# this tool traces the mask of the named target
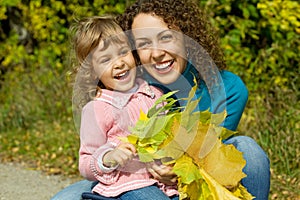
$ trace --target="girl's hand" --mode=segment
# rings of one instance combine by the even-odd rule
[[[175,173],[173,171],[172,173],[172,168],[171,166],[159,165],[157,163],[153,162],[146,164],[148,172],[157,180],[158,180],[163,183],[167,185],[175,185],[177,182],[177,177]]]
[[[128,143],[122,143],[113,150],[106,153],[103,157],[103,164],[107,167],[113,167],[117,165],[119,165],[123,167],[128,161],[132,160],[133,156],[136,154],[136,150],[134,146],[132,144]]]

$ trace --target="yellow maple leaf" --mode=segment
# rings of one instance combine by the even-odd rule
[[[147,114],[145,114],[141,109],[140,114],[140,118],[138,118],[142,121],[144,121],[148,120]]]
[[[197,164],[221,184],[224,186],[234,187],[238,185],[241,179],[246,176],[242,171],[246,163],[246,162],[243,158],[242,153],[236,149],[233,145],[225,145],[218,140],[214,147],[207,156],[197,162]]]
[[[214,132],[214,127],[215,126],[211,125],[207,132],[205,137],[209,136],[210,139],[203,141],[201,149],[197,151],[194,147],[192,150],[194,154],[199,153],[198,157],[195,157],[195,162],[222,185],[225,186],[231,186],[235,187],[239,184],[240,180],[246,176],[242,171],[246,163],[241,152],[236,149],[233,145],[226,145],[218,138]],[[201,152],[203,149],[207,148],[211,150],[203,157],[201,156]]]
[[[237,197],[227,189],[221,185],[208,174],[205,170],[200,168],[200,170],[199,168],[201,174],[205,180],[205,181],[208,185],[209,189],[210,190],[214,200],[242,200],[238,197]]]

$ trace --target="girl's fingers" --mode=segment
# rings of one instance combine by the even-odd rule
[[[154,162],[147,164],[147,168],[149,172],[153,177],[154,178],[167,185],[173,185],[177,183],[177,177],[175,173],[173,172],[172,171],[172,167],[163,165],[158,165]]]
[[[148,171],[153,177],[154,179],[161,180],[162,178],[156,171],[151,168],[149,168]]]
[[[123,143],[118,146],[120,149],[126,149],[130,151],[134,154],[136,154],[136,149],[133,144],[129,143]]]
[[[133,158],[135,154],[135,148],[132,144],[128,143],[122,143],[115,149],[114,156],[115,160],[119,163],[119,165],[123,166]]]
[[[152,169],[158,174],[163,177],[164,176],[175,176],[175,173],[173,172],[171,167],[163,165],[158,165],[154,164],[153,166],[152,164]]]

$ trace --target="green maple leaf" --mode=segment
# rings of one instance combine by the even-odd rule
[[[177,175],[181,177],[181,181],[185,184],[189,184],[193,182],[193,181],[197,181],[202,178],[202,177],[197,166],[194,164],[192,158],[186,155],[183,156],[176,160],[176,162],[173,168],[173,173],[174,171]]]
[[[164,112],[172,110],[173,107],[177,101],[170,97],[176,93],[178,91],[171,91],[173,92],[169,92],[163,95],[158,99],[156,101],[154,105],[148,110],[147,117],[155,117],[159,115]]]

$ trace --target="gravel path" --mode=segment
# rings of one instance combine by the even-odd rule
[[[27,169],[19,165],[10,163],[6,164],[0,163],[0,200],[14,200],[18,199],[25,200],[48,200],[56,193],[66,186],[67,186],[76,181],[75,179],[68,179],[61,176],[48,176],[39,171]]]

